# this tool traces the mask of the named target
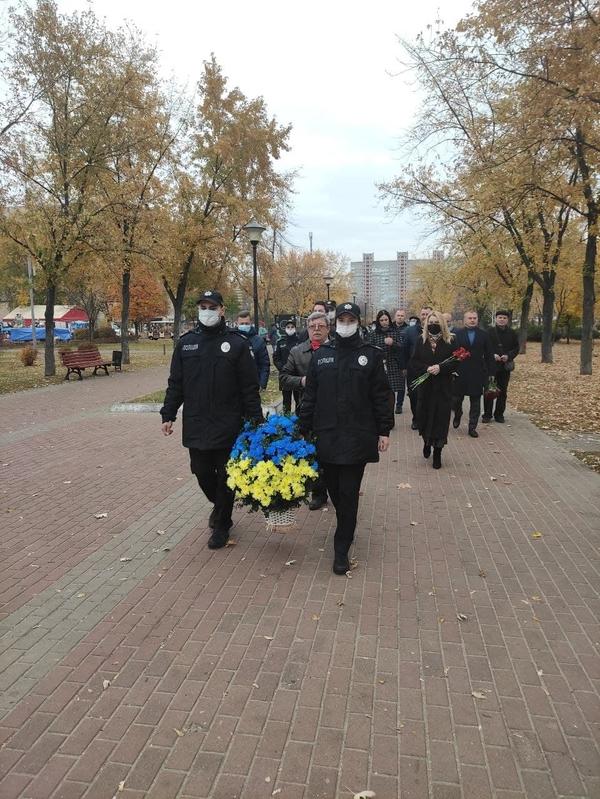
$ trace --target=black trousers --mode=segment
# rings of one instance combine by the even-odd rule
[[[283,409],[284,413],[291,413],[291,403],[292,395],[293,393],[295,411],[296,409],[296,412],[300,403],[301,395],[301,390],[282,390],[283,404]]]
[[[358,509],[360,487],[365,467],[364,463],[347,465],[331,464],[324,463],[323,469],[326,486],[336,511],[336,529],[334,539],[334,550],[336,554],[347,555],[354,538]]]
[[[210,502],[214,503],[214,524],[215,530],[224,532],[228,531],[232,524],[232,513],[234,501],[234,492],[227,485],[226,465],[230,455],[230,449],[201,450],[189,448],[191,472],[196,476],[200,487]]]
[[[470,402],[469,413],[469,430],[475,430],[479,420],[481,409],[481,395],[470,395],[469,398]],[[462,406],[465,395],[454,395],[452,399],[452,409],[455,415],[459,417],[462,415]]]
[[[328,494],[325,480],[322,467],[319,471],[318,476],[313,485],[311,494],[313,499],[319,499],[326,503]]]
[[[504,416],[507,398],[507,391],[510,378],[510,373],[503,369],[497,372],[495,376],[498,387],[501,393],[495,400],[495,410],[493,410],[494,403],[494,399],[488,400],[484,400],[484,416],[490,418],[493,414],[496,418]]]

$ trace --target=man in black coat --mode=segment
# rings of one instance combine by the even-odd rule
[[[305,434],[314,432],[317,442],[317,458],[323,469],[328,492],[335,507],[337,524],[335,533],[333,572],[344,575],[349,569],[349,550],[354,538],[358,509],[360,487],[366,463],[379,461],[379,453],[387,450],[389,443],[389,433],[393,425],[393,413],[389,402],[390,388],[384,368],[382,351],[361,340],[359,332],[360,310],[356,304],[348,302],[339,304],[336,309],[336,332],[334,342],[326,342],[313,354],[306,381],[305,393],[299,411],[300,426]]]
[[[406,383],[408,387],[408,392],[412,415],[412,420],[411,429],[418,430],[417,415],[417,406],[418,392],[410,389],[411,382],[417,378],[418,374],[411,366],[411,360],[414,355],[417,341],[422,333],[422,326],[432,310],[430,306],[425,306],[420,309],[419,320],[413,325],[409,325],[405,335],[405,353],[404,361],[407,365]],[[411,317],[411,320],[416,318]]]
[[[492,373],[500,390],[500,395],[496,398],[494,411],[494,399],[484,399],[484,414],[481,422],[490,423],[493,417],[498,423],[504,423],[504,414],[507,398],[507,391],[510,378],[510,373],[514,368],[514,360],[519,353],[519,343],[517,334],[509,325],[509,313],[505,310],[498,310],[495,315],[496,321],[495,327],[491,328],[488,332],[494,355],[495,369]]]
[[[287,361],[292,348],[296,346],[299,342],[294,319],[290,319],[285,321],[284,327],[285,335],[278,340],[273,353],[273,362],[278,372],[281,372]],[[284,413],[291,413],[291,406],[292,396],[293,394],[296,411],[298,409],[301,393],[296,389],[281,388],[282,392]]]
[[[205,495],[215,505],[208,521],[212,532],[207,545],[213,550],[226,545],[232,523],[234,492],[227,487],[226,465],[232,446],[246,419],[263,421],[256,365],[248,341],[236,331],[228,329],[225,325],[223,299],[218,291],[206,291],[199,299],[199,324],[196,329],[185,334],[180,338],[173,353],[167,391],[161,413],[163,435],[171,435],[179,407],[183,404],[183,445],[189,449],[191,469]]]
[[[487,333],[478,327],[478,313],[471,309],[464,314],[464,327],[455,334],[455,349],[462,347],[470,352],[471,356],[457,365],[457,371],[458,375],[454,382],[454,390],[453,405],[454,415],[453,426],[458,429],[462,415],[462,405],[465,396],[469,396],[470,402],[468,435],[477,439],[478,435],[476,430],[481,410],[481,396],[490,376],[494,373],[495,364],[491,345]]]
[[[270,361],[268,352],[265,341],[257,332],[251,320],[250,312],[246,310],[242,310],[238,313],[237,322],[237,326],[238,332],[246,338],[250,345],[253,353],[257,369],[260,389],[264,390],[268,383],[270,371]]]

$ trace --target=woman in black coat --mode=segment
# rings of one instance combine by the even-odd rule
[[[423,454],[425,458],[429,457],[433,447],[433,468],[441,469],[441,452],[447,441],[450,420],[452,397],[452,373],[456,366],[456,361],[441,365],[443,361],[451,357],[455,347],[452,342],[453,338],[442,315],[433,310],[428,316],[423,327],[423,332],[417,340],[415,350],[410,363],[410,368],[418,375],[428,372],[431,376],[418,387],[417,410],[417,421],[419,432],[424,441]]]
[[[402,406],[398,404],[399,396],[404,397],[405,387],[405,373],[406,368],[405,357],[405,338],[404,333],[393,326],[389,312],[381,309],[377,314],[375,328],[369,335],[369,342],[383,350],[385,367],[390,386],[395,396],[396,413],[402,413]]]

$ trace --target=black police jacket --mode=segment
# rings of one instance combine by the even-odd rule
[[[362,340],[358,333],[346,340],[336,335],[335,342],[327,342],[314,352],[308,371],[305,390],[299,412],[300,427],[305,432],[315,432],[317,440],[317,457],[321,463],[354,464],[379,461],[378,441],[379,435],[388,436],[393,424],[393,407],[390,401],[390,387],[384,368],[382,351]]]
[[[238,332],[228,329],[223,321],[215,328],[209,328],[202,325],[181,337],[174,350],[164,404],[160,411],[163,421],[175,421],[179,407],[183,404],[183,446],[205,450],[230,448],[238,435],[245,419],[263,421],[257,371],[248,341]]]

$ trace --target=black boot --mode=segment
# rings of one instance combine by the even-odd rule
[[[344,575],[349,571],[350,567],[349,559],[347,554],[337,553],[334,554],[333,571],[336,575]]]
[[[222,529],[214,529],[209,539],[207,545],[209,549],[218,549],[223,547],[227,544],[229,537],[229,531]]]
[[[423,449],[423,455],[426,459],[430,457],[431,453],[431,445],[427,444],[424,444]]]
[[[441,456],[442,448],[434,447],[433,450],[433,458],[432,465],[434,469],[440,469],[442,464],[441,463]]]

